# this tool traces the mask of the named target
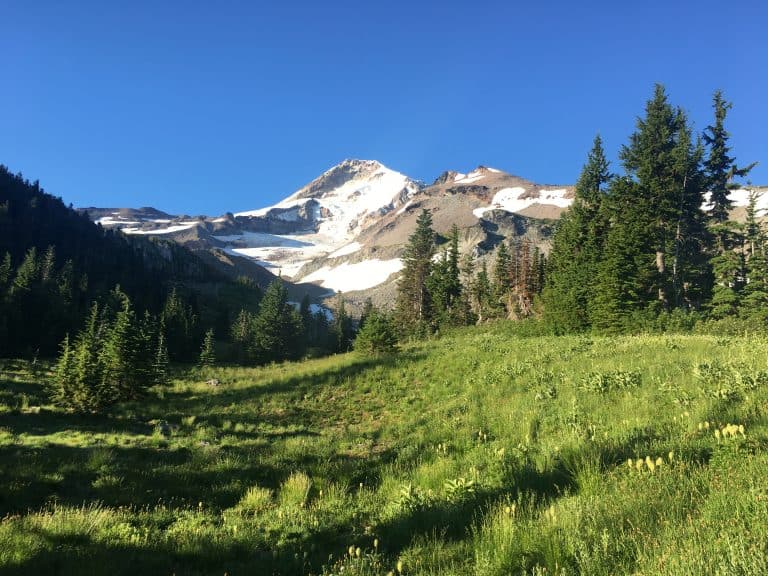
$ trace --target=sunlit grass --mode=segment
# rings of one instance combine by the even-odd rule
[[[178,369],[167,387],[108,416],[79,417],[56,410],[46,399],[46,369],[17,362],[1,369],[0,410],[0,573],[105,573],[133,573],[397,574],[398,564],[404,574],[759,574],[768,567],[768,489],[763,476],[768,459],[768,342],[764,338],[695,336],[559,337],[518,337],[510,324],[461,330],[430,342],[406,346],[398,356],[372,359],[352,354],[261,368]]]

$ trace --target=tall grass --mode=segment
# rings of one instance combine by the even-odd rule
[[[171,385],[106,417],[76,417],[47,405],[44,378],[17,362],[3,372],[0,393],[0,573],[151,573],[377,574],[556,574],[768,574],[768,490],[764,474],[768,458],[768,341],[754,336],[661,335],[608,338],[520,335],[508,324],[461,330],[425,344],[413,344],[394,357],[370,359],[352,354],[254,369],[224,368],[178,372]],[[213,376],[222,383],[214,389],[204,382]]]

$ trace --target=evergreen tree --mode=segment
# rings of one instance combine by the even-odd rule
[[[37,255],[37,249],[34,246],[27,251],[24,259],[19,267],[16,271],[15,277],[13,283],[13,288],[14,292],[20,292],[25,293],[31,291],[33,283],[39,278],[40,267]]]
[[[477,316],[477,322],[481,323],[493,317],[494,306],[493,299],[493,292],[487,270],[486,261],[482,261],[481,267],[474,280],[473,287],[475,306],[475,312]]]
[[[418,333],[429,329],[432,322],[432,311],[429,291],[427,285],[433,264],[432,259],[435,253],[434,234],[431,215],[427,210],[423,210],[418,218],[415,231],[410,237],[403,256],[403,268],[398,285],[398,295],[396,305],[397,322],[401,331],[405,333]]]
[[[377,310],[372,309],[369,314],[365,323],[361,328],[355,340],[354,345],[355,350],[366,354],[375,355],[393,353],[396,349],[397,340],[396,331],[390,318]]]
[[[12,264],[10,252],[6,252],[1,265],[0,266],[0,295],[4,295],[11,280]]]
[[[333,313],[333,319],[330,328],[330,350],[334,352],[346,352],[350,350],[352,346],[354,338],[354,327],[351,319],[346,311],[345,301],[340,294],[337,306]]]
[[[129,299],[118,287],[111,293],[117,304],[117,309],[114,320],[111,325],[106,327],[103,341],[99,349],[99,360],[101,367],[101,382],[99,395],[103,404],[108,405],[120,399],[133,397],[136,391],[142,384],[138,380],[135,368],[140,355],[138,338],[136,327],[136,319]]]
[[[714,318],[719,319],[735,314],[741,305],[742,291],[747,281],[747,273],[745,267],[745,248],[747,241],[743,227],[728,219],[732,204],[728,196],[731,189],[735,186],[733,180],[747,175],[755,164],[739,169],[734,158],[730,156],[729,135],[725,127],[725,118],[732,105],[725,101],[720,91],[716,91],[713,97],[714,123],[706,128],[703,138],[709,149],[709,154],[704,164],[706,173],[707,185],[711,194],[710,201],[710,229],[716,241],[710,262],[714,276],[710,314]],[[749,307],[759,302],[760,297],[752,297]],[[747,236],[753,234],[749,230],[745,232]]]
[[[460,293],[457,311],[457,316],[461,325],[471,325],[478,321],[474,312],[474,296],[475,290],[474,286],[475,278],[475,274],[474,270],[475,266],[473,255],[471,253],[467,253],[462,257],[460,266],[461,282],[462,289]]]
[[[589,324],[603,332],[619,332],[629,328],[632,314],[644,308],[653,295],[649,295],[649,288],[656,276],[652,239],[640,221],[635,219],[632,206],[635,201],[636,186],[628,178],[620,178],[611,182],[606,199],[605,214],[610,226],[600,262],[597,267],[594,295],[588,302]]]
[[[241,309],[231,329],[231,335],[235,348],[235,355],[238,363],[244,364],[253,360],[252,356],[254,336],[254,316],[247,310]]]
[[[307,334],[309,333],[311,327],[312,315],[310,298],[308,294],[305,294],[300,304],[299,310],[299,314],[301,321],[304,333]]]
[[[513,287],[512,278],[513,274],[512,269],[512,259],[506,246],[506,242],[501,242],[497,250],[493,277],[493,287],[494,297],[496,301],[508,314],[512,307],[511,299]]]
[[[711,285],[711,271],[706,258],[708,242],[701,206],[703,201],[704,181],[701,169],[702,146],[693,142],[685,114],[669,105],[663,88],[657,84],[653,98],[647,104],[645,117],[637,120],[637,129],[619,155],[628,175],[610,187],[604,202],[609,227],[604,251],[598,271],[598,281],[591,313],[593,324],[612,330],[628,326],[629,318],[651,316],[676,308],[690,309],[699,307],[707,299]]]
[[[745,283],[743,287],[743,297],[740,303],[740,313],[743,317],[757,320],[765,327],[768,320],[768,258],[766,254],[766,242],[765,235],[757,218],[756,206],[758,198],[755,192],[751,192],[747,212],[745,231],[745,244],[744,249],[745,265],[744,269]]]
[[[69,399],[75,391],[75,387],[74,360],[73,351],[70,344],[68,333],[60,345],[60,354],[54,372],[52,395],[53,402],[59,405],[68,405],[70,401]]]
[[[595,295],[595,280],[602,253],[605,233],[607,226],[603,204],[605,194],[604,187],[610,180],[609,164],[605,156],[601,138],[597,135],[576,185],[574,201],[570,210],[561,218],[553,238],[548,267],[546,285],[543,292],[545,320],[560,332],[582,331],[590,325],[588,310]],[[538,275],[541,284],[541,271]]]
[[[703,135],[704,141],[709,148],[709,155],[704,164],[707,177],[707,186],[711,194],[710,199],[711,208],[710,215],[714,222],[722,224],[728,220],[732,204],[728,196],[733,186],[733,179],[746,176],[755,165],[754,163],[744,168],[737,167],[735,159],[729,156],[730,148],[728,141],[730,136],[725,127],[725,118],[732,105],[724,99],[721,91],[717,90],[713,96],[713,105],[715,120],[714,124],[707,126]]]
[[[459,267],[459,235],[458,228],[454,225],[451,231],[448,248],[444,250],[437,262],[433,264],[431,273],[427,281],[427,288],[432,308],[433,322],[437,325],[459,325],[464,323],[463,315],[460,304],[462,290]]]
[[[164,328],[161,323],[157,331],[156,347],[152,366],[153,372],[153,382],[158,385],[164,385],[168,384],[169,378],[169,360],[167,348],[165,344],[165,339]]]
[[[362,330],[363,327],[368,318],[374,311],[374,307],[372,301],[369,296],[364,302],[363,309],[361,313],[360,320],[358,326],[358,331]]]
[[[263,296],[258,313],[253,322],[254,335],[253,348],[256,358],[261,362],[279,361],[299,356],[296,343],[300,335],[301,323],[297,312],[288,301],[287,291],[281,279],[277,278],[268,287]]]
[[[84,329],[77,337],[74,348],[71,368],[63,371],[71,376],[71,380],[62,383],[63,392],[60,396],[64,401],[66,406],[80,412],[99,412],[113,401],[114,397],[111,390],[103,390],[103,369],[100,356],[100,352],[103,341],[103,318],[100,312],[98,305],[94,303]]]
[[[212,329],[208,329],[206,333],[201,347],[198,365],[202,368],[211,367],[215,365],[216,361],[214,345],[214,334]]]
[[[185,302],[175,286],[168,295],[162,310],[162,321],[166,329],[166,340],[170,358],[175,361],[185,361],[194,362],[197,343],[201,341],[198,329],[198,319],[191,305]]]

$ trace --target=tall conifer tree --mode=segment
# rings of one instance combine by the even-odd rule
[[[427,281],[431,273],[433,264],[432,259],[435,253],[435,235],[432,225],[432,219],[430,213],[425,209],[419,215],[414,233],[410,237],[403,256],[404,265],[398,284],[398,296],[396,306],[396,312],[397,322],[401,331],[405,333],[420,332],[431,328],[432,319],[432,309]]]
[[[604,188],[611,178],[608,161],[605,156],[601,138],[598,133],[576,185],[574,201],[570,211],[562,217],[554,237],[548,265],[546,285],[544,292],[544,318],[560,332],[581,331],[589,326],[588,308],[595,294],[595,280],[603,248],[604,236],[607,225],[603,203],[605,194]]]

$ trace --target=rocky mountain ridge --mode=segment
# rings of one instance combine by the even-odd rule
[[[120,228],[126,234],[164,234],[187,247],[219,253],[218,258],[234,261],[244,258],[292,281],[312,284],[325,288],[328,295],[340,292],[362,296],[392,283],[402,266],[400,258],[403,248],[414,228],[417,215],[424,208],[432,212],[436,233],[446,235],[455,223],[462,231],[462,248],[481,256],[509,236],[528,236],[535,244],[544,245],[553,220],[566,208],[573,190],[571,186],[543,187],[493,168],[481,166],[468,173],[445,172],[430,185],[422,184],[373,160],[344,160],[277,204],[249,211],[215,217],[174,216],[152,209],[87,209],[92,218],[104,226]]]
[[[372,160],[345,160],[276,204],[249,211],[214,217],[173,216],[154,209],[87,209],[92,218],[106,227],[116,227],[128,234],[163,234],[194,250],[210,252],[218,261],[233,266],[261,266],[275,275],[313,287],[312,293],[327,296],[343,292],[346,298],[359,302],[368,296],[385,306],[394,299],[396,275],[402,267],[401,254],[422,209],[430,210],[436,232],[445,238],[454,224],[460,229],[461,250],[482,259],[505,239],[527,240],[547,252],[555,222],[573,201],[574,186],[541,185],[491,167],[481,166],[467,173],[446,170],[430,185],[423,184]],[[737,206],[744,203],[743,193],[734,191]]]

